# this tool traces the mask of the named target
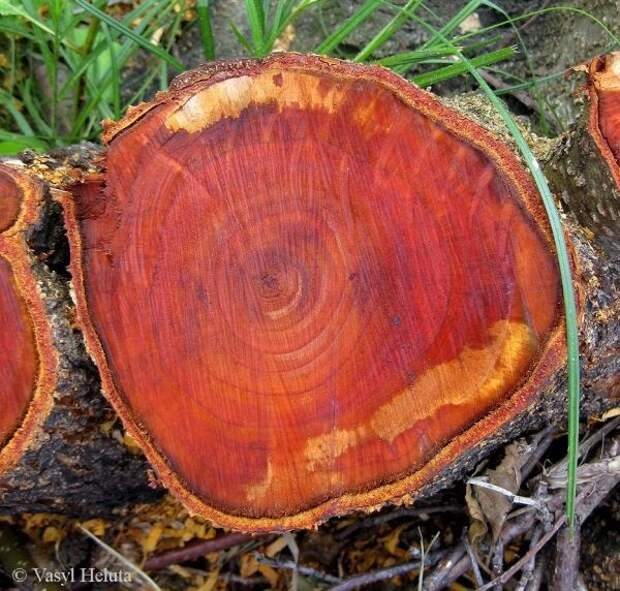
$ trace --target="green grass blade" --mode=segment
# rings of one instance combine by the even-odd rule
[[[55,37],[56,35],[55,31],[39,20],[22,7],[18,6],[9,0],[0,0],[0,16],[17,16],[23,18],[51,37]]]
[[[215,42],[211,20],[210,9],[210,0],[197,0],[197,4],[196,6],[203,50],[203,54],[206,60],[210,61],[214,60],[216,56],[215,47]]]
[[[302,0],[295,5],[295,0],[277,0],[273,17],[267,25],[266,37],[262,51],[265,55],[273,50],[274,44],[290,23],[309,6],[316,0]]]
[[[568,385],[568,469],[566,501],[567,522],[572,530],[575,523],[575,503],[577,483],[577,471],[579,448],[580,365],[579,360],[579,342],[577,320],[577,311],[570,259],[559,214],[546,179],[539,164],[518,127],[502,101],[496,95],[469,59],[447,38],[424,21],[419,21],[447,45],[453,45],[460,60],[467,66],[470,73],[485,93],[508,128],[533,177],[542,199],[549,221],[553,236],[561,279],[566,329]]]
[[[563,70],[548,75],[527,80],[523,82],[511,85],[501,89],[495,90],[495,94],[499,96],[521,90],[527,90],[535,85],[541,85],[550,82],[559,78],[563,78],[566,74],[568,70]]]
[[[421,49],[432,48],[438,44],[442,44],[441,39],[449,37],[463,22],[467,18],[477,10],[485,0],[470,0],[446,23],[438,30],[431,27],[426,27],[431,33],[431,38],[422,44]],[[397,72],[403,75],[409,70],[410,66],[406,65],[396,68]],[[407,16],[420,23],[425,22],[410,11],[407,11]],[[423,3],[423,7],[434,16],[436,15]]]
[[[33,136],[34,132],[28,121],[16,106],[14,97],[4,90],[0,89],[0,104],[4,105],[5,108],[12,117],[17,127],[23,135]]]
[[[384,0],[366,0],[362,6],[346,21],[335,31],[330,35],[320,44],[316,47],[315,51],[320,54],[328,54],[334,51],[338,45],[342,42],[354,31],[358,28],[383,4]]]
[[[106,40],[106,44],[109,54],[109,61],[113,83],[112,84],[112,108],[114,119],[118,119],[121,115],[121,88],[122,80],[117,59],[115,43],[110,30],[108,26],[104,23],[103,28]]]
[[[484,0],[470,0],[439,30],[434,33],[432,38],[423,44],[423,47],[428,47],[440,42],[447,37],[462,24],[464,20],[473,14],[481,5],[485,3]]]
[[[396,54],[380,59],[373,61],[372,63],[385,66],[386,67],[393,67],[407,64],[411,65],[417,63],[430,60],[454,55],[454,50],[451,48],[430,48],[423,50],[415,50]]]
[[[29,39],[31,41],[35,41],[35,37],[32,34],[28,26],[21,23],[16,19],[10,18],[5,18],[0,20],[0,31],[8,35],[12,35]]]
[[[23,103],[30,120],[36,127],[39,134],[45,137],[51,137],[53,134],[53,130],[46,122],[44,117],[39,108],[35,103],[32,90],[33,79],[26,79],[22,87],[22,93]]]
[[[66,94],[78,81],[90,66],[95,63],[101,54],[108,49],[108,43],[106,38],[102,38],[87,54],[79,59],[72,59],[72,54],[65,55],[69,60],[71,74],[62,85],[59,92],[60,101]],[[156,25],[159,20],[167,15],[171,9],[170,5],[162,11],[157,3],[161,0],[148,0],[138,5],[133,11],[126,14],[120,22],[127,25],[136,19],[140,19],[138,26],[134,29],[135,33],[141,35],[147,28],[151,21]],[[117,56],[118,67],[122,68],[131,52],[124,51],[124,60]],[[78,24],[82,19],[81,13],[71,23],[72,30],[76,30]],[[132,40],[127,39],[123,47],[133,46]],[[75,52],[76,58],[84,52]],[[111,30],[110,35],[115,38]]]
[[[261,0],[245,0],[245,4],[246,12],[253,42],[253,50],[255,54],[260,54],[261,50],[265,43],[265,15],[262,2]]]
[[[465,74],[469,73],[469,66],[461,61],[450,65],[412,77],[413,82],[422,87],[427,87],[437,83],[443,81]],[[470,63],[477,68],[491,65],[509,59],[514,56],[516,52],[514,47],[506,47],[470,59]]]
[[[549,13],[556,12],[571,12],[588,19],[594,23],[605,32],[612,44],[616,47],[620,46],[620,38],[616,35],[599,19],[585,10],[572,6],[564,6],[554,6],[528,12],[518,16],[512,16],[507,20],[497,22],[469,33],[464,34],[455,38],[456,42],[497,29],[510,24],[529,19]]]
[[[373,63],[390,67],[396,67],[406,65],[410,66],[421,62],[425,62],[443,57],[454,56],[455,52],[453,48],[437,45],[432,47],[395,54],[384,58],[373,61]],[[490,45],[494,45],[499,39],[499,35],[487,40],[487,39],[464,46],[460,48],[463,53],[470,53],[484,48]]]
[[[30,149],[35,151],[42,152],[46,151],[49,147],[46,142],[38,138],[30,136],[8,132],[0,130],[0,156],[7,156],[16,154],[26,149]]]
[[[408,0],[399,12],[355,57],[353,61],[361,62],[366,60],[378,49],[382,46],[400,29],[401,29],[410,17],[410,13],[415,11],[421,5],[423,0]]]
[[[169,64],[178,71],[182,71],[185,67],[177,60],[166,51],[155,45],[143,37],[137,34],[132,30],[86,1],[87,0],[72,0],[82,8],[106,24],[111,28],[132,40],[138,45],[144,49],[155,55]]]
[[[246,37],[242,33],[233,21],[229,20],[229,25],[238,42],[253,56],[255,49]]]

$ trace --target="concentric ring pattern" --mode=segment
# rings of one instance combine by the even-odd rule
[[[388,72],[347,75],[346,66],[330,68],[317,59],[279,58],[216,72],[161,99],[115,135],[108,150],[105,194],[93,183],[75,194],[82,254],[84,298],[107,365],[116,402],[134,422],[134,429],[195,497],[220,512],[252,518],[274,518],[296,514],[343,495],[364,493],[414,472],[454,438],[513,395],[532,374],[559,319],[559,285],[548,230],[531,212],[536,193],[483,144],[488,135],[471,123],[459,133],[460,117],[444,123],[428,109],[446,110],[416,88],[402,92]]]
[[[9,239],[2,232],[8,233],[19,216],[22,198],[22,192],[11,177],[0,169],[0,447],[4,444],[19,426],[26,412],[33,395],[36,383],[39,364],[32,323],[19,289],[6,251],[9,251]]]

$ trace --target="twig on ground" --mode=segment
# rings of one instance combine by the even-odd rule
[[[384,580],[393,578],[410,572],[415,570],[419,570],[421,564],[419,560],[411,562],[362,575],[352,577],[337,585],[332,587],[331,591],[348,591],[372,584]]]
[[[276,569],[290,570],[309,577],[315,578],[328,583],[338,585],[343,581],[340,578],[307,566],[301,565],[289,560],[285,561],[281,561],[268,558],[260,554],[256,554],[256,560],[260,563]]]
[[[492,573],[496,580],[500,577],[504,569],[504,544],[500,538],[497,542],[495,546],[492,554],[491,561]],[[492,588],[496,591],[501,591],[501,584],[498,583]]]
[[[471,563],[472,569],[476,583],[478,587],[482,586],[484,584],[484,580],[480,571],[478,559],[467,538],[466,534],[463,539],[464,544]]]
[[[551,530],[544,535],[538,543],[532,546],[526,554],[526,555],[516,562],[498,578],[480,587],[477,591],[485,591],[493,588],[498,584],[503,585],[508,581],[528,563],[546,544],[566,522],[566,516],[562,515]]]
[[[579,571],[580,547],[581,534],[580,529],[580,524],[577,523],[572,533],[567,526],[560,530],[556,539],[556,545],[554,566],[550,589],[556,591],[564,591],[570,589],[574,589]]]
[[[445,581],[454,567],[461,559],[466,552],[464,543],[459,543],[446,558],[442,559],[435,570],[425,579],[423,586],[424,591],[437,591],[440,589],[444,588]]]
[[[557,589],[572,588],[578,577],[578,561],[579,553],[574,542],[572,547],[565,545],[563,536],[569,535],[564,514],[554,520],[553,515],[559,515],[563,511],[565,480],[561,488],[562,461],[550,469],[544,479],[538,479],[532,498],[536,503],[513,513],[513,518],[506,521],[492,554],[493,571],[496,575],[495,579],[483,584],[474,551],[463,541],[453,548],[452,553],[442,561],[424,583],[424,589],[428,591],[440,591],[454,582],[472,568],[479,591],[500,589],[519,572],[523,571],[517,587],[518,591],[539,591],[543,580],[545,561],[541,560],[539,554],[550,540],[559,532],[558,541],[559,563],[555,570],[562,570],[562,562],[573,560],[573,566],[568,565],[563,574],[564,583],[570,580],[570,585],[551,587]],[[582,523],[620,481],[620,439],[616,438],[609,444],[601,458],[581,466],[580,493],[577,498],[576,509],[578,523]],[[528,552],[503,572],[503,549],[512,540],[528,532],[534,527]],[[608,424],[581,444],[582,458],[597,443],[601,441],[620,424],[620,418]],[[532,456],[530,465],[524,466],[525,474],[529,473],[540,459],[541,455],[537,453]],[[549,496],[548,486],[549,474],[555,478],[557,492]],[[550,431],[540,440],[545,449],[549,446],[553,436]]]
[[[336,539],[344,539],[357,530],[377,526],[402,517],[416,517],[427,514],[442,513],[461,513],[465,510],[462,506],[454,505],[446,505],[442,506],[438,506],[402,509],[360,520],[348,526],[335,534]]]
[[[532,580],[534,571],[536,564],[536,556],[535,556],[523,567],[520,580],[515,590],[516,591],[525,591],[530,581]],[[542,531],[541,527],[536,527],[533,532],[531,537],[529,546],[531,547],[538,543],[542,535]]]
[[[345,580],[341,583],[331,588],[330,591],[349,591],[381,581],[386,580],[403,575],[415,570],[419,570],[422,562],[417,560],[403,564],[361,575],[355,576]],[[426,567],[436,564],[445,555],[445,551],[439,551],[435,553],[427,556],[425,562]]]
[[[469,556],[463,556],[453,567],[444,581],[444,586],[441,588],[447,588],[449,587],[469,570],[471,564]]]
[[[521,469],[521,474],[522,482],[524,482],[538,464],[541,459],[548,449],[556,436],[556,431],[554,427],[550,427],[538,433],[534,436],[532,443],[536,445],[536,448],[528,459],[523,465]]]
[[[467,482],[472,485],[488,489],[503,495],[510,499],[511,503],[533,506],[537,506],[540,504],[534,499],[518,495],[504,488],[489,482],[482,478],[477,477],[475,478],[470,478]]]
[[[545,562],[544,558],[547,552],[543,551],[535,558],[535,567],[531,578],[527,587],[527,591],[539,591],[542,585],[544,573],[545,566]]]
[[[261,537],[252,536],[248,534],[238,533],[229,533],[213,539],[189,544],[185,547],[180,549],[168,551],[150,558],[144,563],[143,569],[149,571],[154,571],[161,570],[173,564],[180,564],[196,559],[209,553],[226,550],[232,547],[248,542],[261,539]]]
[[[620,481],[620,469],[588,482],[577,497],[576,512],[578,523],[582,523]],[[548,541],[554,537],[558,531],[566,525],[566,515],[562,514],[551,530],[541,537],[538,543],[532,545],[528,552],[499,577],[481,587],[477,591],[483,591],[494,588],[498,583],[503,585],[532,560]],[[609,447],[607,455],[613,457],[617,456],[620,440],[616,439]],[[563,504],[559,502],[563,499],[563,491],[556,494],[550,504],[554,502],[560,506]]]
[[[514,90],[508,92],[512,96],[528,109],[534,112],[539,113],[538,107],[527,92]],[[481,76],[485,79],[488,84],[495,89],[503,90],[510,86],[496,76],[482,69],[480,71]]]
[[[596,432],[582,442],[579,447],[579,457],[583,460],[594,446],[602,441],[617,428],[620,427],[620,416],[608,422]],[[544,477],[548,481],[551,488],[563,488],[566,486],[567,462],[566,458],[546,471]],[[578,477],[581,481],[588,470],[587,465],[581,465]],[[618,453],[608,452],[607,457],[614,457]]]

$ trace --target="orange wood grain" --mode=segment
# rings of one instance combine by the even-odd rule
[[[591,104],[590,111],[590,131],[594,137],[602,154],[606,158],[616,182],[620,187],[620,52],[613,52],[595,59],[588,65],[589,82],[588,86]]]
[[[29,256],[24,234],[26,228],[37,219],[42,188],[16,169],[0,164],[0,476],[18,460],[50,408],[56,376],[56,358],[51,345],[51,333],[34,275],[31,269],[32,261]]]
[[[0,444],[4,443],[19,425],[27,409],[33,394],[37,371],[37,355],[31,322],[15,280],[10,264],[1,254],[2,242],[0,242],[0,327],[0,406]],[[0,169],[0,231],[7,231],[16,221],[20,211],[22,200],[22,190],[9,175]],[[0,234],[0,241],[4,238]]]
[[[8,230],[16,221],[19,214],[22,202],[22,193],[20,189],[9,175],[0,171],[0,233]]]
[[[72,248],[74,284],[89,346],[103,372],[105,391],[168,485],[194,510],[224,525],[253,531],[305,526],[352,508],[369,507],[414,491],[462,451],[522,409],[561,361],[561,297],[551,238],[536,191],[516,158],[487,132],[386,70],[308,56],[278,55],[261,62],[221,64],[182,76],[169,92],[132,111],[123,122],[109,126],[105,177],[83,184],[65,204]]]
[[[0,257],[0,334],[0,446],[14,432],[21,422],[32,396],[37,374],[37,355],[31,325],[23,302],[16,287],[12,271],[6,260]]]

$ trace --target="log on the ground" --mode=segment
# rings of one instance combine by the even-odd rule
[[[306,527],[353,509],[371,509],[389,501],[407,501],[446,483],[516,431],[563,417],[565,351],[561,291],[552,237],[539,196],[523,165],[502,140],[386,70],[309,56],[278,55],[259,62],[218,63],[180,76],[170,89],[107,128],[105,170],[62,197],[72,254],[71,267],[80,323],[102,376],[104,391],[165,483],[191,510],[227,527],[253,531]],[[603,370],[584,354],[585,383],[594,383],[602,370],[610,387],[617,387],[619,370],[611,355],[617,326],[617,271],[607,251],[593,248],[587,230],[566,221],[581,306],[583,349],[602,351]]]
[[[588,316],[594,321],[582,329],[583,355],[588,366],[597,368],[596,372],[586,376],[585,386],[599,395],[620,399],[620,134],[620,51],[594,59],[590,64],[576,69],[586,72],[587,80],[583,91],[586,107],[573,130],[562,139],[544,169],[552,188],[564,207],[575,217],[581,226],[581,233],[592,246],[600,270],[587,280],[597,284],[598,297],[583,299]],[[590,274],[590,263],[581,265],[586,276]]]
[[[59,206],[51,198],[45,184],[36,181],[19,168],[0,164],[0,513],[14,513],[28,511],[53,511],[87,516],[108,512],[114,507],[143,498],[153,498],[154,492],[148,485],[146,464],[141,457],[132,455],[126,447],[103,432],[101,428],[115,416],[100,394],[100,383],[97,372],[84,348],[82,337],[75,327],[75,311],[69,296],[68,279],[57,273],[55,267],[62,271],[60,260],[66,255],[66,238],[63,245],[62,216]]]
[[[566,136],[546,170],[547,174],[563,202],[573,213],[581,224],[589,228],[594,234],[594,243],[600,243],[604,250],[614,251],[616,261],[620,260],[620,51],[594,59],[590,64],[575,68],[587,73],[587,83],[583,91],[587,107],[577,125],[577,132]]]

